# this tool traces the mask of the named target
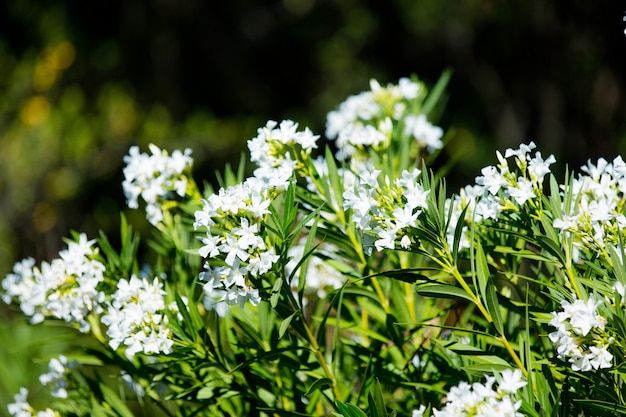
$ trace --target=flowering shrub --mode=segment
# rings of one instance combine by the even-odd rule
[[[532,142],[496,153],[495,164],[482,169],[474,184],[449,192],[432,164],[447,139],[436,121],[448,76],[446,72],[431,90],[414,76],[385,87],[373,80],[369,91],[350,97],[328,116],[326,135],[331,142],[324,148],[315,134],[292,121],[269,121],[248,144],[253,174],[244,179],[245,168],[223,171],[220,189],[200,188],[192,176],[192,150],[167,152],[151,145],[151,156],[131,147],[125,161],[123,189],[130,208],[144,210],[155,231],[145,247],[122,216],[120,243],[111,243],[104,234],[92,240],[76,232],[58,259],[36,266],[32,258],[18,263],[2,283],[4,302],[18,305],[34,326],[55,322],[76,328],[80,337],[72,350],[52,360],[40,383],[51,389],[49,400],[32,406],[24,387],[7,408],[12,416],[97,415],[130,416],[144,411],[167,416],[207,415],[480,416],[581,416],[626,414],[624,360],[626,353],[626,273],[624,251],[626,164],[621,158],[592,162],[563,178],[551,172],[554,156],[543,157]]]

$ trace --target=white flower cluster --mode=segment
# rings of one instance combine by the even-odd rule
[[[563,310],[558,312],[552,312],[553,317],[549,324],[558,330],[549,334],[549,338],[556,346],[557,358],[569,362],[573,371],[588,371],[611,367],[613,357],[607,348],[611,340],[606,335],[604,331],[607,320],[597,312],[597,307],[601,305],[601,301],[595,301],[591,294],[586,302],[575,298],[573,304],[564,299],[561,303]]]
[[[68,396],[67,388],[68,384],[67,375],[71,370],[73,368],[77,366],[77,363],[73,361],[68,361],[64,355],[61,355],[57,358],[52,358],[50,361],[48,366],[49,370],[47,373],[40,375],[39,380],[42,385],[52,385],[51,395],[57,398],[67,398]]]
[[[480,416],[501,417],[522,417],[523,415],[518,411],[521,405],[521,401],[515,401],[514,396],[518,390],[527,384],[522,378],[522,373],[518,368],[514,371],[508,369],[503,371],[498,380],[498,387],[494,388],[496,377],[487,375],[485,384],[477,383],[469,384],[465,381],[451,388],[446,398],[447,404],[440,410],[432,409],[432,417],[476,417]],[[426,407],[422,405],[419,409],[413,411],[412,417],[423,417]]]
[[[204,258],[208,258],[204,270],[200,275],[200,279],[206,282],[204,286],[205,294],[205,304],[208,309],[214,309],[222,317],[231,305],[238,304],[242,306],[249,300],[255,306],[260,300],[258,290],[253,287],[246,276],[250,275],[258,277],[270,270],[278,258],[273,247],[269,246],[263,237],[263,217],[268,214],[273,191],[267,187],[265,182],[255,177],[251,177],[242,183],[227,188],[223,188],[203,202],[203,208],[195,213],[194,229],[206,231],[206,235],[200,238],[203,245],[197,252]]]
[[[28,394],[29,392],[27,388],[21,387],[19,393],[14,395],[14,403],[8,404],[8,411],[10,416],[17,417],[61,417],[60,413],[49,408],[38,411],[31,406],[27,400]]]
[[[580,169],[585,173],[580,173],[571,184],[575,202],[571,207],[563,207],[563,216],[554,220],[553,226],[560,230],[561,236],[573,236],[576,251],[574,255],[578,258],[586,247],[594,254],[604,252],[610,246],[617,246],[624,237],[622,230],[626,227],[626,217],[623,213],[626,202],[624,195],[626,188],[626,162],[619,156],[610,163],[601,157],[594,166],[590,161]]]
[[[415,169],[411,171],[404,170],[400,178],[396,178],[391,185],[386,177],[383,187],[379,182],[380,170],[366,171],[362,172],[355,187],[344,192],[344,209],[352,209],[352,220],[356,225],[357,229],[364,233],[364,245],[370,254],[372,250],[371,242],[378,252],[387,248],[393,250],[396,246],[396,240],[400,238],[400,246],[406,249],[412,244],[408,231],[415,223],[422,210],[427,207],[427,197],[430,191],[424,190],[419,182],[420,170]]]
[[[41,267],[36,267],[34,259],[28,258],[16,263],[13,268],[13,273],[7,275],[2,282],[3,293],[1,298],[7,303],[11,303],[13,299],[20,304],[21,309],[25,315],[29,316],[32,324],[41,322],[48,317],[61,319],[69,323],[77,323],[81,332],[86,332],[90,330],[90,325],[87,320],[87,316],[92,312],[101,313],[101,304],[104,300],[105,294],[96,288],[103,280],[105,266],[95,258],[97,252],[93,245],[96,240],[87,240],[86,234],[81,234],[77,242],[70,242],[67,248],[59,253],[60,258],[54,259],[50,263],[42,262]]]
[[[195,213],[194,229],[206,231],[206,235],[200,238],[203,245],[197,252],[207,260],[200,275],[205,293],[204,304],[207,309],[214,310],[221,316],[225,315],[231,305],[239,304],[242,308],[248,300],[255,306],[260,302],[259,292],[250,281],[250,277],[259,277],[269,271],[279,258],[274,249],[264,237],[264,220],[272,200],[279,192],[287,188],[294,174],[317,146],[316,142],[319,137],[315,135],[307,128],[303,131],[297,131],[298,124],[286,119],[279,124],[269,120],[264,127],[258,129],[256,137],[248,141],[251,161],[257,164],[253,177],[248,178],[242,183],[222,189],[203,200],[203,208]]]
[[[125,166],[123,170],[124,178],[122,185],[127,200],[128,208],[138,209],[138,197],[142,197],[146,204],[146,213],[148,221],[154,226],[163,220],[162,203],[172,198],[174,194],[183,197],[186,192],[188,180],[187,176],[194,161],[190,156],[192,149],[187,149],[183,152],[175,150],[170,157],[166,151],[159,148],[155,144],[150,144],[149,148],[152,154],[140,153],[138,146],[132,146],[129,150],[129,154],[124,157]]]
[[[326,135],[329,139],[335,139],[338,150],[336,156],[339,160],[356,159],[361,159],[358,154],[370,148],[381,150],[387,148],[392,140],[395,125],[401,134],[413,139],[420,149],[425,149],[430,152],[443,147],[442,137],[443,130],[429,122],[424,114],[420,114],[421,101],[426,96],[426,91],[423,85],[408,78],[400,78],[398,85],[390,84],[386,87],[382,87],[376,80],[370,80],[370,90],[349,97],[341,104],[337,110],[329,112],[327,116]],[[367,155],[366,151],[363,156]]]
[[[157,277],[151,282],[145,278],[139,278],[133,275],[129,280],[120,279],[117,285],[117,289],[108,305],[107,313],[101,318],[102,323],[108,326],[106,334],[110,338],[109,344],[115,351],[122,345],[126,346],[125,354],[129,359],[139,352],[146,354],[168,354],[172,352],[173,340],[173,335],[168,326],[169,321],[166,309],[173,313],[179,313],[175,302],[166,307],[164,286]]]
[[[256,137],[248,141],[248,146],[250,153],[250,161],[256,163],[258,167],[254,172],[254,176],[262,181],[269,187],[279,189],[286,189],[294,172],[298,167],[298,162],[308,158],[312,150],[317,148],[317,140],[320,136],[314,135],[308,127],[303,131],[297,131],[298,124],[290,120],[284,120],[279,124],[275,121],[268,121],[264,127],[258,129]]]
[[[521,145],[518,149],[507,148],[504,156],[499,152],[495,152],[500,163],[496,166],[489,166],[482,168],[480,176],[476,177],[476,184],[467,186],[461,190],[459,194],[448,199],[446,209],[452,206],[453,210],[450,230],[448,230],[448,240],[451,247],[453,240],[455,227],[459,217],[465,207],[469,207],[467,216],[474,222],[479,223],[485,219],[497,219],[502,211],[519,206],[542,195],[544,178],[550,171],[549,166],[557,161],[552,154],[545,161],[539,151],[531,156],[531,151],[537,147],[533,142]],[[460,248],[469,248],[470,245],[466,228],[460,243]],[[510,169],[508,159],[514,157],[516,169]]]

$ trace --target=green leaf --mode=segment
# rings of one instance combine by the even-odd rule
[[[337,400],[336,404],[339,411],[342,416],[347,417],[369,417],[365,413],[356,406],[352,404],[348,403],[343,403]]]
[[[289,235],[288,239],[292,239],[296,237],[300,232],[305,225],[311,220],[317,216],[319,219],[319,213],[321,210],[322,206],[317,208],[317,209],[310,213],[304,218],[298,222]],[[312,240],[315,236],[315,232],[317,225],[317,218],[313,225],[310,229],[308,233],[313,235]],[[313,233],[310,232],[313,231]]]
[[[617,412],[621,415],[626,415],[626,406],[621,405],[617,403],[591,399],[577,399],[576,402],[581,404],[585,404],[595,409],[600,410],[604,413],[604,412],[609,413],[603,415],[616,415]]]
[[[512,255],[518,258],[538,261],[542,262],[551,261],[544,254],[534,252],[530,250],[513,248],[508,246],[496,246],[493,250],[497,253],[508,255]]]
[[[308,254],[303,256],[303,260],[302,265],[300,269],[298,285],[298,293],[302,293],[304,289],[306,281],[306,276],[308,272],[308,268],[312,255],[313,257],[314,243],[316,234],[318,218],[317,217],[315,221],[309,230],[309,232],[303,250],[303,254]]]
[[[613,267],[616,277],[621,284],[626,284],[626,269],[623,262],[624,256],[622,245],[619,246],[620,250],[619,254],[616,248],[607,244],[607,250],[609,254]]]
[[[454,231],[453,245],[452,252],[453,261],[456,265],[458,261],[458,256],[460,240],[462,235],[463,229],[465,222],[465,216],[469,205],[466,205],[459,216]],[[452,204],[450,207],[450,215],[452,212]]]
[[[100,249],[105,257],[108,264],[116,269],[120,269],[120,258],[116,251],[113,248],[105,233],[100,229],[99,237],[97,242]]]
[[[367,277],[372,277],[380,275],[392,278],[401,281],[409,283],[414,283],[420,281],[424,281],[429,282],[433,280],[425,275],[418,272],[429,270],[436,270],[429,268],[404,268],[406,269],[386,270],[374,275],[370,275]]]
[[[282,226],[283,236],[287,236],[291,228],[296,217],[298,212],[297,205],[295,201],[296,191],[296,185],[294,180],[292,179],[285,193],[285,196],[283,204],[283,211]]]
[[[290,315],[282,321],[279,328],[278,336],[279,340],[283,336],[289,325],[294,316],[299,312],[297,311],[296,311]]]
[[[214,387],[212,386],[207,386],[200,389],[195,397],[199,400],[206,400],[214,397]]]
[[[330,148],[326,146],[325,154],[325,158],[327,165],[329,178],[334,196],[336,200],[336,207],[334,207],[338,212],[339,216],[345,221],[345,217],[343,209],[343,189],[341,177],[339,175],[337,167],[335,163],[334,157]],[[328,200],[330,200],[331,195],[327,196]]]
[[[123,213],[121,215],[121,226],[120,231],[121,239],[120,262],[120,267],[123,271],[128,272],[132,271],[134,266],[139,243],[139,238],[133,235],[132,227],[128,223]]]
[[[107,386],[103,383],[100,383],[100,389],[103,395],[105,402],[121,417],[133,417],[134,415],[126,405],[112,389]]]
[[[198,333],[203,327],[199,314],[195,308],[196,308],[193,302],[188,304],[194,309],[196,314],[193,318],[189,308],[185,303],[179,294],[176,291],[175,296],[175,300],[178,310],[178,312],[183,318],[181,326],[181,331],[183,325],[185,329],[189,329],[189,335],[194,343],[198,338]],[[171,320],[172,324],[178,324],[175,320]],[[172,314],[173,319],[177,314]],[[197,315],[199,317],[194,317]]]
[[[283,232],[282,222],[281,215],[279,215],[275,206],[275,202],[269,206],[270,213],[269,214],[269,218],[271,221],[271,225],[269,222],[265,224],[265,228],[273,233],[277,236],[280,241],[285,241],[286,236]]]
[[[107,409],[101,405],[98,401],[94,396],[91,396],[91,411],[90,415],[93,417],[107,417]]]
[[[504,335],[504,328],[501,315],[500,308],[495,287],[490,279],[487,284],[485,297],[486,307],[490,315],[494,325],[497,331],[500,335]]]
[[[369,403],[369,410],[372,417],[387,417],[387,412],[379,380],[376,379],[372,392],[368,395]]]
[[[305,394],[303,395],[308,396],[312,393],[318,390],[321,390],[326,388],[332,386],[332,381],[330,378],[324,377],[319,379],[318,379],[310,385]]]
[[[441,98],[451,77],[452,73],[451,69],[446,69],[442,74],[435,85],[430,92],[427,97],[422,107],[422,113],[429,115]]]
[[[489,284],[490,278],[489,269],[485,254],[481,244],[476,240],[474,246],[475,247],[474,258],[475,268],[473,272],[474,274],[475,284],[478,286],[482,300],[486,300],[486,289]]]
[[[452,285],[446,284],[429,284],[421,286],[417,289],[417,293],[423,296],[430,297],[438,298],[455,299],[460,299],[469,301],[475,303],[475,299],[461,288]]]
[[[281,289],[283,282],[283,278],[278,277],[280,278],[277,278],[273,286],[271,295],[270,300],[270,304],[272,308],[276,308],[276,306],[278,303],[280,296]]]
[[[485,374],[497,372],[501,372],[507,369],[511,369],[511,365],[507,363],[500,364],[496,363],[485,363],[483,364],[477,364],[467,365],[462,367],[463,370],[469,373],[473,373],[477,375],[481,375],[481,376]]]

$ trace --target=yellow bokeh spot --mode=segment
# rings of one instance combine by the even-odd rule
[[[66,69],[73,63],[75,56],[75,49],[71,43],[65,41],[47,48],[41,52],[35,65],[33,76],[33,88],[37,91],[47,91],[52,87],[57,79],[60,72]]]
[[[33,87],[36,91],[43,92],[49,90],[52,86],[56,80],[57,76],[57,71],[53,70],[48,61],[41,61],[36,64],[33,76]]]
[[[55,70],[60,71],[67,69],[73,62],[75,57],[75,50],[73,46],[70,42],[65,41],[58,44],[52,48],[51,59]]]
[[[50,105],[47,99],[41,96],[36,95],[28,98],[21,108],[20,113],[20,119],[26,126],[37,126],[47,119],[50,111]]]

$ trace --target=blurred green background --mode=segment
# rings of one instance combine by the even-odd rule
[[[439,124],[452,133],[446,156],[460,159],[448,181],[456,187],[473,180],[482,166],[493,163],[495,150],[534,140],[543,154],[555,153],[561,169],[566,163],[576,169],[589,158],[612,158],[626,149],[626,43],[624,15],[626,4],[616,0],[577,1],[415,0],[276,0],[270,1],[134,0],[99,2],[7,0],[0,2],[0,278],[10,272],[14,262],[29,255],[44,261],[55,258],[70,230],[84,231],[94,238],[100,228],[115,239],[124,199],[121,188],[123,155],[135,143],[145,151],[150,142],[169,149],[192,147],[198,180],[214,182],[214,173],[227,162],[236,163],[246,143],[267,120],[290,118],[323,135],[325,115],[349,95],[368,89],[370,77],[387,84],[414,73],[428,83],[434,83],[444,69],[452,69],[447,109]],[[71,343],[72,336],[28,328],[13,307],[0,306],[0,336],[12,342],[0,348],[0,405],[10,401],[21,385],[31,386],[45,367],[45,360],[36,360]],[[149,230],[142,211],[126,211],[136,229]],[[54,337],[59,342],[42,350],[42,341]]]

